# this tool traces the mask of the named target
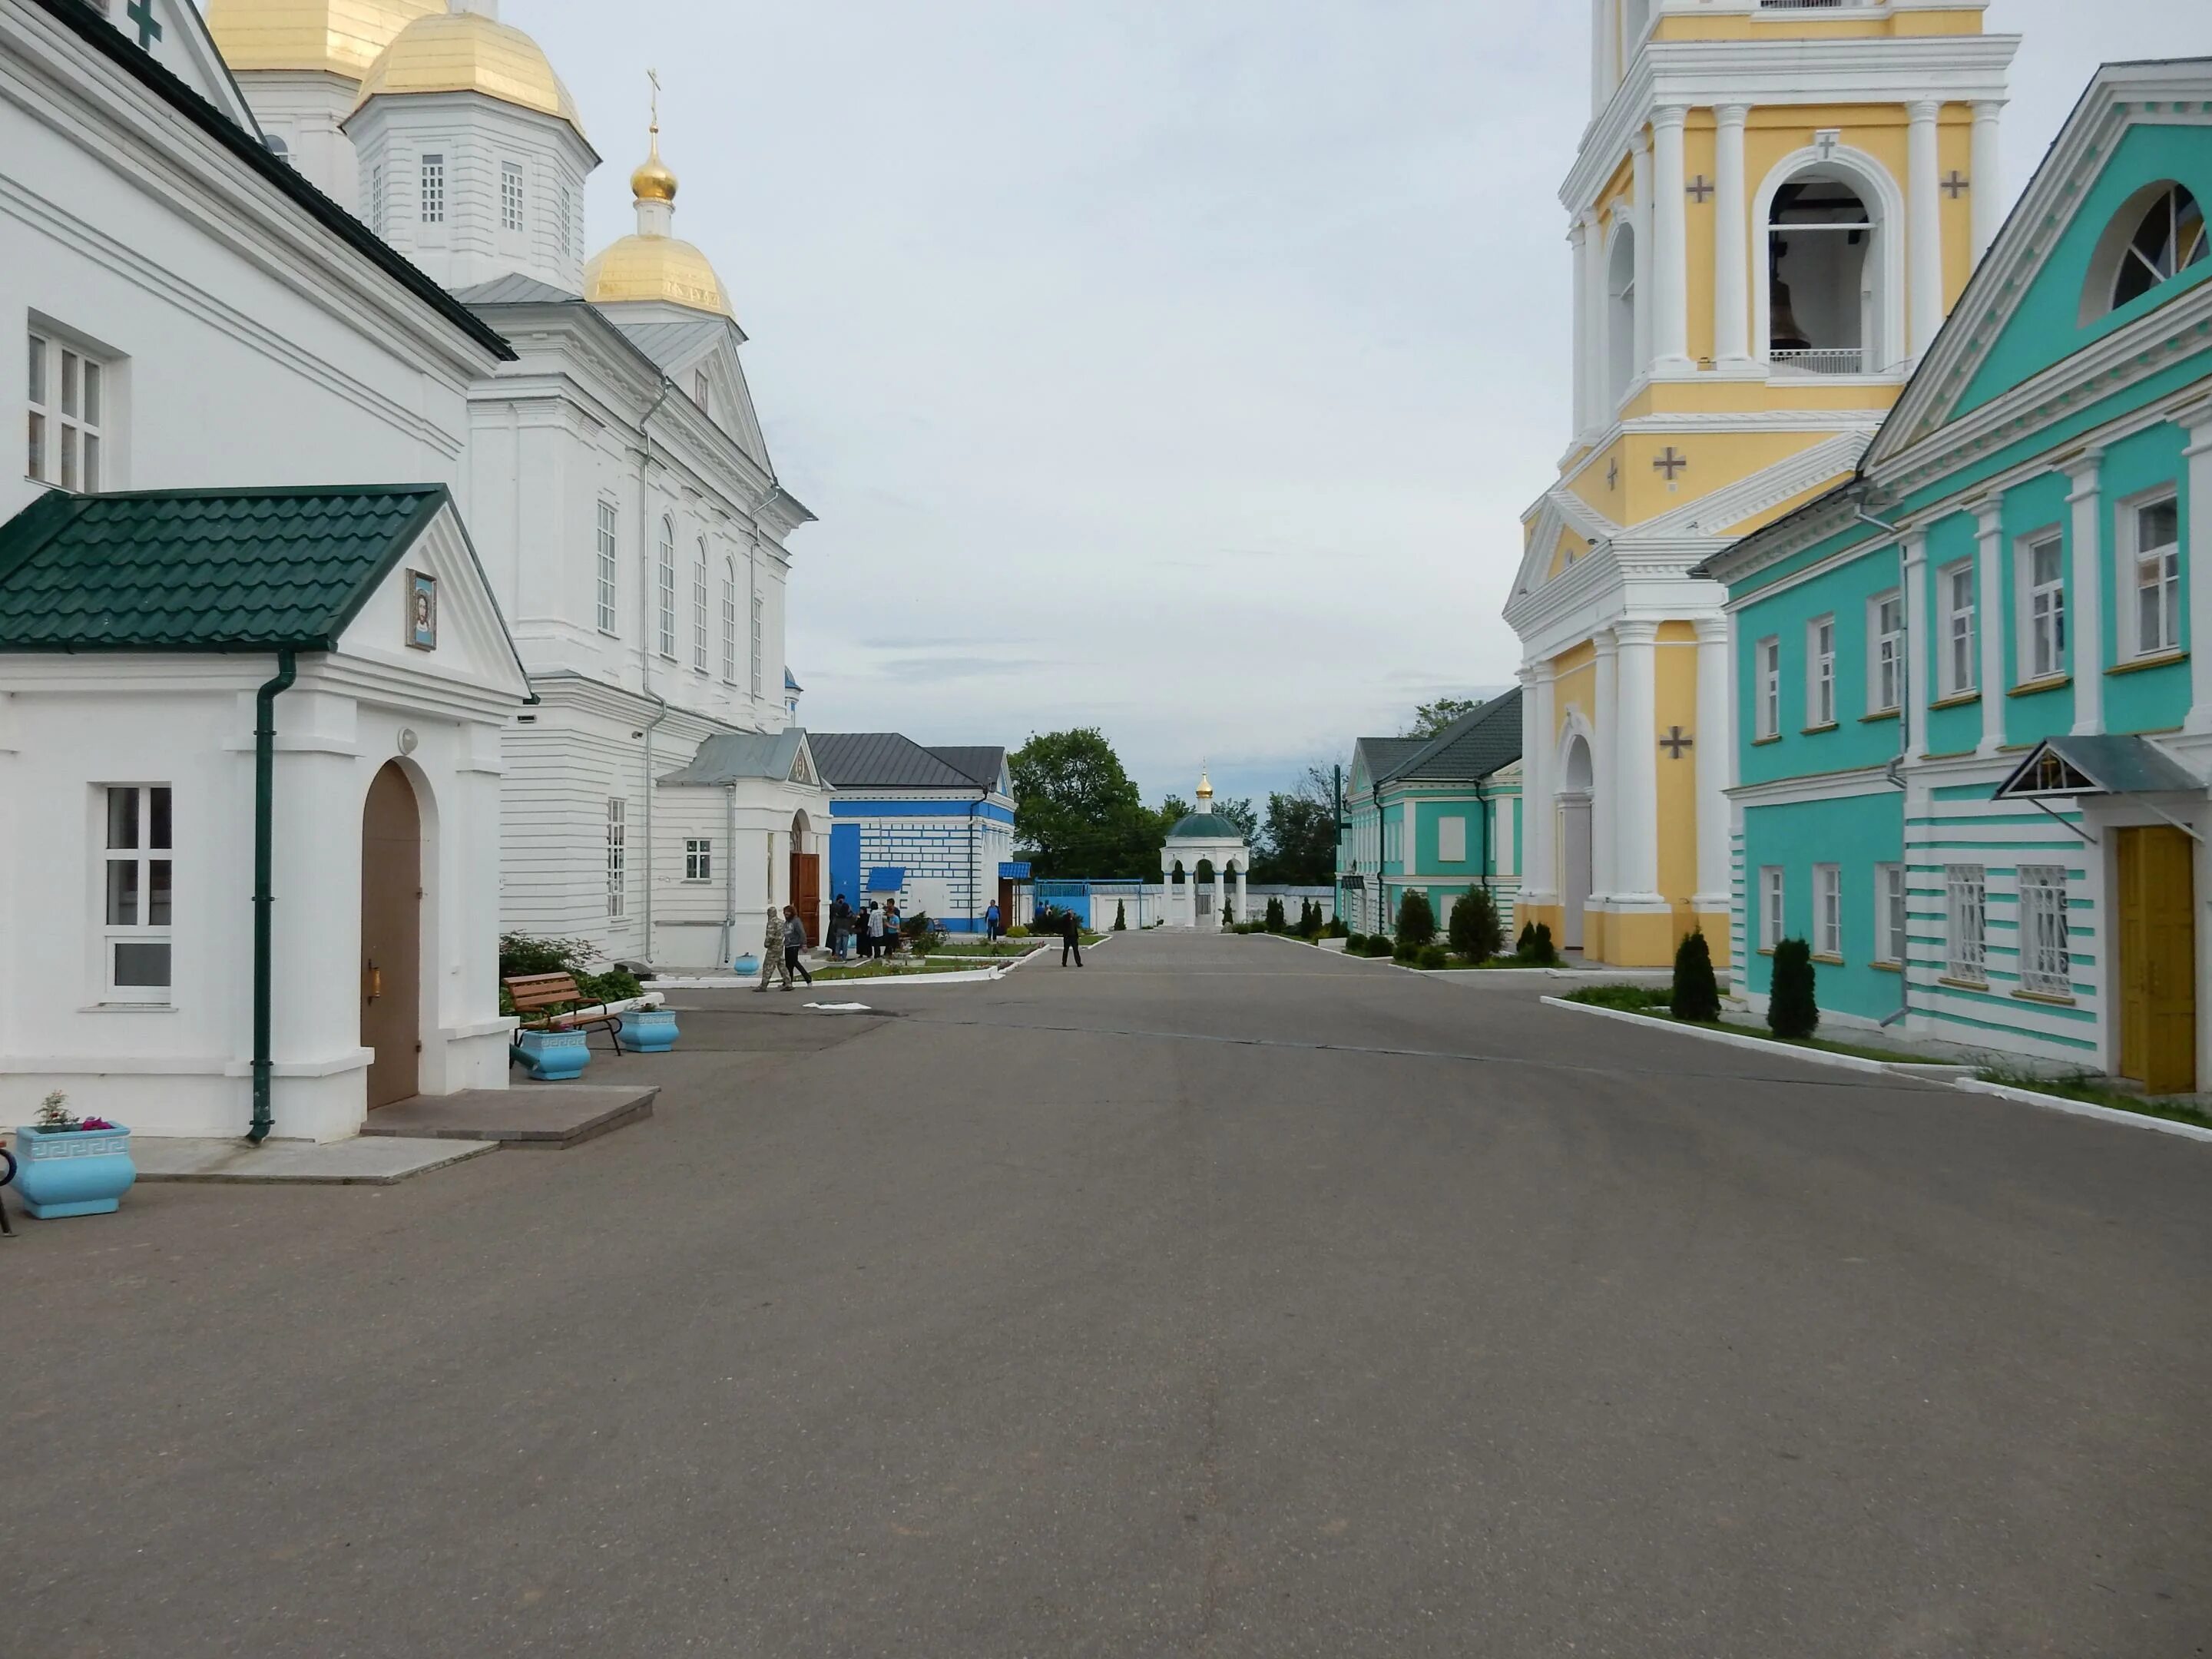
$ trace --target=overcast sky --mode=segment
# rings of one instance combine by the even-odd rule
[[[604,161],[589,194],[593,248],[629,228],[629,172],[643,154],[647,67],[661,73],[665,155],[682,179],[676,228],[709,252],[750,339],[744,358],[781,476],[821,520],[795,534],[789,653],[816,730],[898,729],[924,742],[1019,743],[1032,732],[1092,723],[1105,729],[1150,797],[1189,790],[1203,760],[1225,793],[1262,795],[1364,733],[1396,732],[1416,701],[1510,685],[1518,651],[1498,613],[1516,557],[1519,514],[1551,478],[1569,434],[1570,271],[1558,191],[1588,115],[1587,16],[1583,0],[1224,0],[1067,5],[1026,0],[825,0],[801,6],[732,0],[506,0],[501,16],[536,35],[570,86]],[[2209,0],[1992,0],[1988,27],[2023,34],[2007,125],[2006,187],[2017,193],[2100,59],[2212,53]]]

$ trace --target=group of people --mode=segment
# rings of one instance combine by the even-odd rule
[[[848,959],[856,952],[865,958],[887,955],[899,937],[903,921],[895,899],[887,900],[881,905],[870,899],[856,912],[842,893],[835,898],[830,912],[829,940],[834,958],[842,962]]]
[[[803,978],[810,988],[813,981],[801,956],[810,942],[804,921],[793,906],[785,905],[780,913],[771,905],[767,918],[757,994],[768,991],[772,978],[780,974],[782,990],[793,990],[794,975]]]

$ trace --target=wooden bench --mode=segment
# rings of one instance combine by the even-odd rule
[[[577,1005],[599,1006],[581,992],[572,973],[555,973],[508,977],[502,981],[525,1028],[550,1030],[599,1028],[607,1030],[617,1054],[623,1053],[620,1041],[621,1016],[609,1013],[561,1013],[558,1009]]]

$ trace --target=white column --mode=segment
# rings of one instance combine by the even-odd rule
[[[1225,864],[1217,857],[1214,866],[1213,883],[1214,895],[1213,911],[1216,927],[1221,926],[1227,910],[1231,892]]]
[[[1730,699],[1730,625],[1726,617],[1697,621],[1695,765],[1698,891],[1694,900],[1695,909],[1706,914],[1726,912],[1731,905],[1730,861],[1731,809],[1727,793],[1732,781],[1734,753]]]
[[[1658,369],[1683,374],[1695,370],[1687,351],[1687,225],[1685,150],[1686,108],[1671,105],[1656,109],[1653,114],[1656,296],[1653,321]]]
[[[2072,591],[2068,597],[2067,632],[2070,653],[2075,708],[2074,734],[2097,735],[2104,730],[2102,703],[2104,660],[2101,610],[2103,562],[2100,557],[2101,447],[2092,447],[2064,468],[2072,488],[2069,491]]]
[[[1615,49],[1613,0],[1592,0],[1592,115],[1603,108],[1618,78],[1613,69]]]
[[[1656,663],[1657,624],[1647,622],[1623,622],[1613,628],[1618,649],[1617,734],[1613,773],[1619,800],[1613,820],[1616,845],[1614,899],[1628,902],[1656,903],[1663,902],[1658,888]]]
[[[1937,135],[1941,103],[1936,100],[1919,100],[1908,105],[1909,310],[1912,354],[1917,358],[1929,349],[1943,320],[1943,270]]]
[[[2183,562],[2189,574],[2189,639],[2192,696],[2185,729],[2193,732],[2212,732],[2212,404],[2206,404],[2180,416],[2191,441],[2185,452],[2189,474],[2192,516],[2184,528]]]
[[[1590,364],[1592,356],[1591,313],[1589,293],[1589,270],[1586,246],[1590,231],[1587,216],[1579,216],[1571,228],[1568,238],[1571,252],[1573,307],[1573,431],[1579,435],[1593,425]]]
[[[1592,902],[1608,902],[1616,886],[1616,832],[1619,793],[1614,762],[1620,741],[1616,639],[1611,630],[1601,630],[1595,636],[1595,708],[1592,712],[1593,799],[1592,803]]]
[[[1918,751],[1926,731],[1929,688],[1934,679],[1935,641],[1929,630],[1925,534],[1915,532],[1902,544],[1902,591],[1905,630],[1905,683],[1900,713],[1899,753],[1910,757]]]
[[[1247,871],[1241,862],[1236,871],[1236,915],[1239,922],[1248,922],[1255,920],[1249,913]]]
[[[1555,722],[1553,674],[1548,661],[1525,665],[1518,673],[1523,689],[1522,796],[1522,842],[1521,866],[1524,902],[1540,904],[1556,903],[1554,860],[1554,796],[1557,785],[1553,774]]]
[[[1977,265],[2002,228],[2006,205],[2002,191],[2000,141],[2002,100],[1978,100],[1973,103],[1971,155],[1972,244]]]
[[[2001,556],[2002,539],[2001,506],[1996,500],[1978,503],[1972,509],[1978,513],[1978,558],[1979,589],[1977,623],[1980,634],[1979,686],[1984,728],[1978,752],[1983,756],[1996,755],[2003,744],[2003,712],[2006,704],[2002,646],[2011,612],[2005,600]]]
[[[1649,373],[1653,361],[1654,278],[1651,173],[1651,156],[1645,134],[1639,128],[1632,138],[1634,246],[1635,290],[1633,361],[1631,378]]]
[[[1728,105],[1716,107],[1716,185],[1714,230],[1715,311],[1715,358],[1723,370],[1749,368],[1749,277],[1751,254],[1748,239],[1745,153],[1746,105]]]

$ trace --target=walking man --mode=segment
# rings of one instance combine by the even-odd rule
[[[785,930],[783,915],[772,904],[768,910],[763,944],[760,980],[755,988],[756,994],[766,993],[772,977],[781,973],[784,990],[792,989],[791,975],[785,951]]]
[[[842,962],[845,957],[852,917],[851,907],[841,892],[836,897],[830,911],[830,933],[829,941],[833,960]]]
[[[784,956],[783,989],[792,990],[793,971],[803,977],[809,987],[812,985],[811,972],[803,962],[801,954],[807,945],[808,940],[804,921],[793,906],[784,908]]]
[[[994,947],[1000,935],[1001,915],[997,900],[993,900],[988,907],[985,915],[988,943]]]
[[[1072,954],[1075,965],[1079,968],[1084,965],[1080,951],[1080,927],[1075,913],[1071,909],[1062,913],[1060,929],[1063,944],[1062,966],[1066,967]]]

